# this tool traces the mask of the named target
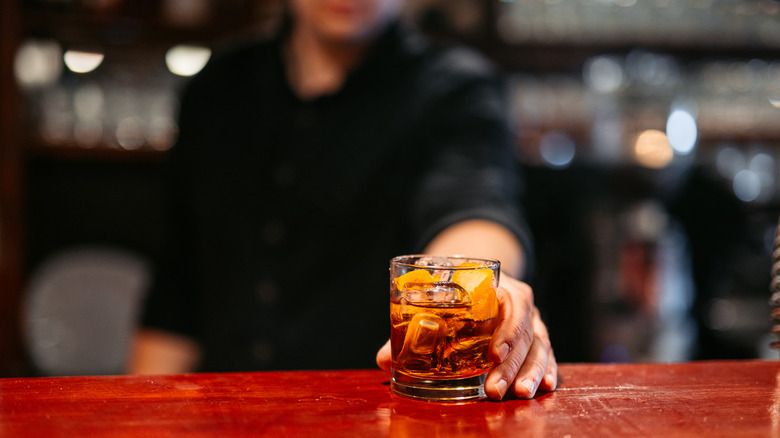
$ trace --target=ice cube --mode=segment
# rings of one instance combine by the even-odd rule
[[[445,268],[454,266],[452,262],[449,258],[445,257],[435,256],[429,257],[423,257],[414,262],[414,265],[424,267],[430,267]]]
[[[455,283],[449,282],[437,282],[433,283],[408,283],[402,292],[402,299],[411,304],[423,305],[437,303],[435,304],[454,305],[471,305],[470,295],[462,287]]]
[[[404,348],[408,347],[411,352],[422,355],[430,354],[435,351],[439,343],[440,338],[444,335],[446,326],[444,321],[437,315],[420,312],[415,315],[410,322],[408,328],[404,342]]]
[[[439,352],[446,338],[445,322],[437,315],[418,312],[409,323],[401,351],[398,356],[397,361],[404,364],[405,369],[420,371],[427,371],[437,367]]]

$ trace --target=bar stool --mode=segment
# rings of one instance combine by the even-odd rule
[[[104,247],[78,247],[61,251],[45,260],[32,274],[25,298],[23,314],[23,329],[29,353],[36,371],[45,376],[120,374],[124,371],[132,334],[149,278],[148,262],[141,257],[118,248]]]

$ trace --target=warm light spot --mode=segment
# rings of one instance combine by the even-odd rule
[[[657,169],[662,168],[669,164],[673,157],[673,151],[669,143],[667,136],[663,132],[656,130],[646,130],[637,137],[634,149],[635,155],[637,162],[646,167]]]
[[[70,70],[76,73],[87,73],[96,69],[102,62],[105,54],[97,52],[89,52],[83,51],[69,50],[65,52],[63,57],[65,64]]]
[[[206,64],[211,56],[211,50],[207,47],[188,45],[177,45],[168,50],[165,57],[168,69],[173,73],[180,76],[191,76],[197,74]]]
[[[62,52],[60,46],[56,41],[46,40],[28,40],[22,44],[16,54],[14,64],[14,70],[15,76],[20,85],[27,87],[32,87],[49,85],[55,82],[62,72]]]

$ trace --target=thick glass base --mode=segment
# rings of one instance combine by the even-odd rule
[[[475,400],[486,398],[484,387],[485,379],[487,373],[473,377],[447,380],[418,378],[406,375],[395,370],[392,370],[391,388],[394,393],[416,399],[429,401],[452,402]]]

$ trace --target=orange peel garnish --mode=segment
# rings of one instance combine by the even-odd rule
[[[440,280],[439,275],[435,276],[425,269],[413,270],[394,279],[397,290],[404,290],[404,287],[408,284],[431,284]]]
[[[489,319],[496,316],[498,312],[498,304],[496,295],[496,291],[493,285],[494,279],[494,275],[492,270],[476,263],[463,263],[459,267],[479,268],[483,269],[466,269],[456,271],[453,275],[453,281],[466,290],[470,297],[472,304],[472,315],[475,320],[480,321]]]

